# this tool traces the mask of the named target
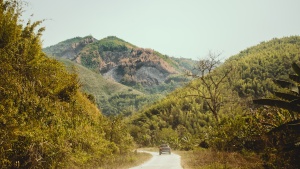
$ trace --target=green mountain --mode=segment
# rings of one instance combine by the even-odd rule
[[[118,113],[129,114],[140,109],[145,105],[152,103],[166,94],[183,85],[191,79],[184,76],[185,72],[192,70],[196,62],[190,59],[179,58],[175,58],[164,55],[151,49],[146,49],[140,48],[114,36],[110,36],[101,40],[97,40],[90,36],[82,37],[77,37],[61,42],[56,45],[44,48],[44,52],[62,61],[67,65],[72,65],[76,67],[80,78],[81,83],[85,92],[95,97],[95,101],[104,114],[120,114]]]
[[[251,97],[255,98],[264,97],[267,95],[268,91],[274,91],[274,87],[273,79],[287,79],[288,74],[293,72],[291,66],[293,62],[299,63],[299,52],[300,40],[299,36],[293,36],[289,37],[285,37],[280,39],[276,38],[266,42],[263,42],[256,46],[252,47],[240,52],[238,55],[233,56],[226,62],[234,64],[238,73],[237,77],[239,80],[234,84],[234,88],[238,93],[240,97]]]
[[[145,145],[159,144],[162,140],[168,142],[175,147],[188,148],[193,145],[210,142],[212,146],[221,146],[222,137],[234,140],[233,137],[236,139],[246,139],[248,134],[254,130],[248,132],[250,124],[246,124],[245,117],[240,117],[253,113],[252,99],[272,96],[272,92],[280,89],[273,83],[273,79],[288,79],[288,74],[293,72],[291,66],[293,62],[300,63],[300,36],[292,36],[279,39],[276,38],[249,48],[230,58],[211,72],[213,79],[221,79],[227,70],[232,70],[224,82],[220,83],[218,87],[219,100],[214,100],[220,104],[218,113],[219,121],[218,123],[211,112],[211,98],[208,98],[208,92],[214,92],[215,88],[210,85],[211,91],[204,90],[203,85],[200,78],[194,80],[186,86],[171,93],[165,98],[141,111],[133,116],[130,122],[132,125],[131,133],[138,143]],[[233,124],[242,126],[230,131]],[[228,149],[232,148],[233,143],[228,143]],[[224,138],[222,145],[226,146]],[[201,94],[207,95],[206,99]],[[215,125],[219,129],[213,129]],[[248,118],[255,118],[251,116]],[[222,128],[224,125],[226,129]]]

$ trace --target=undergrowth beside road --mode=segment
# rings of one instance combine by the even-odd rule
[[[151,154],[142,152],[132,152],[132,153],[122,156],[120,156],[116,159],[115,159],[113,163],[108,163],[103,166],[97,169],[127,169],[132,167],[137,166],[143,163],[151,158],[152,156]]]
[[[209,149],[197,149],[199,150],[187,151],[177,151],[176,153],[180,155],[181,157],[181,164],[184,169],[242,169],[240,168],[247,169],[258,169],[262,168],[262,164],[260,160],[257,155],[253,154],[243,154],[235,152],[223,152],[213,151]]]

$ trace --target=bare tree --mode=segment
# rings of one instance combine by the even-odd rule
[[[187,96],[193,96],[202,98],[214,116],[217,121],[218,121],[218,114],[222,105],[224,104],[224,91],[229,90],[225,87],[229,85],[224,85],[224,83],[228,82],[227,78],[229,77],[231,72],[232,72],[232,66],[229,66],[224,69],[220,69],[223,71],[214,71],[217,67],[221,65],[221,61],[219,59],[221,53],[217,54],[210,52],[209,53],[206,59],[199,60],[199,61],[195,68],[198,73],[197,74],[189,72],[188,75],[194,78],[199,79],[199,83],[195,85],[192,84],[188,86],[196,92],[192,93],[191,93]]]

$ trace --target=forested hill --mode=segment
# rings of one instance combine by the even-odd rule
[[[272,80],[275,79],[288,79],[288,74],[293,72],[291,65],[293,62],[300,63],[300,36],[290,36],[292,37],[276,38],[269,41],[260,43],[259,45],[254,46],[242,51],[237,55],[230,57],[226,62],[234,65],[237,73],[236,79],[237,79],[236,83],[234,86],[234,90],[238,92],[240,97],[247,97],[247,96],[255,98],[260,97],[265,97],[267,92],[268,91],[272,91],[274,87]]]
[[[220,83],[218,94],[220,94],[219,101],[220,105],[218,114],[219,120],[225,126],[227,126],[226,130],[230,129],[229,125],[235,124],[235,119],[250,112],[252,105],[252,99],[271,96],[272,91],[279,88],[273,83],[273,79],[288,79],[288,74],[293,72],[291,66],[292,62],[300,63],[300,36],[292,36],[278,39],[276,38],[259,44],[242,51],[238,54],[231,57],[218,67],[212,73],[214,79],[220,79],[225,71],[232,68],[230,75],[225,83]],[[245,136],[247,131],[244,127],[249,125],[238,126],[241,128],[233,131],[224,131],[219,128],[215,130],[211,128],[217,123],[210,109],[209,105],[210,101],[205,101],[204,97],[197,97],[197,95],[207,92],[201,87],[199,79],[195,79],[190,84],[183,88],[173,92],[164,99],[151,106],[132,117],[131,122],[132,126],[131,133],[136,139],[136,141],[142,144],[151,144],[159,142],[163,140],[170,142],[176,147],[187,148],[194,144],[198,144],[204,141],[214,146],[215,141],[221,144],[217,138],[230,136],[238,138]],[[238,125],[243,125],[242,118],[237,121]],[[164,137],[165,134],[173,135],[168,138]]]

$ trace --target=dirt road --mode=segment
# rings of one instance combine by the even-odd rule
[[[181,157],[179,155],[172,153],[170,156],[169,154],[165,154],[159,155],[159,153],[158,152],[154,152],[142,151],[145,152],[150,153],[153,157],[148,161],[139,166],[131,168],[129,169],[182,169],[180,161],[181,161]]]

